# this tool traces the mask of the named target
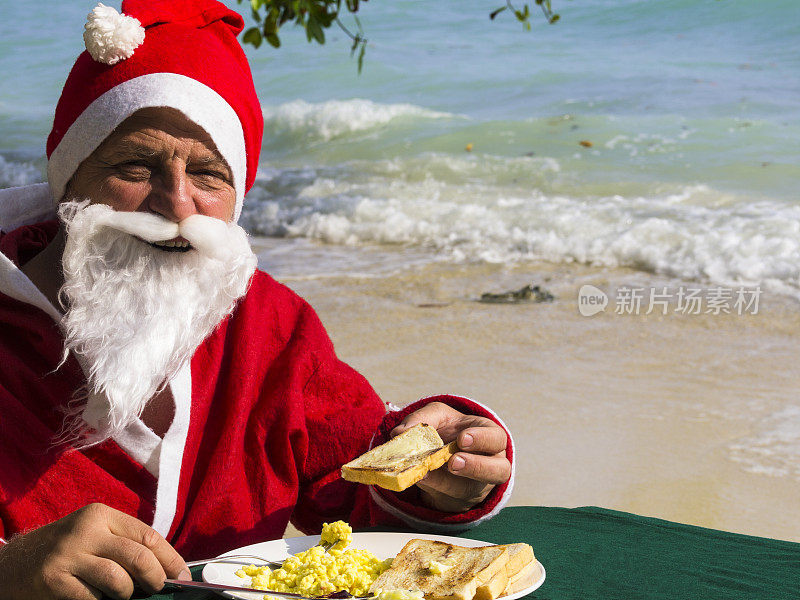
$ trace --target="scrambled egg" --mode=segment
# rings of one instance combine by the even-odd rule
[[[387,590],[379,589],[376,595],[376,600],[424,600],[424,595],[422,591],[418,590],[411,591],[407,590],[397,589]]]
[[[318,596],[340,591],[346,591],[355,596],[363,596],[377,577],[391,565],[391,559],[381,561],[368,551],[360,549],[346,549],[352,540],[352,530],[348,524],[341,520],[331,524],[324,524],[320,542],[334,543],[327,553],[322,547],[316,546],[288,558],[281,568],[272,571],[266,566],[258,567],[252,564],[241,569],[235,573],[241,577],[252,577],[251,588],[267,591],[271,590],[296,593],[307,596]],[[413,600],[410,598],[386,598],[386,600]]]
[[[325,543],[330,544],[332,548],[345,549],[352,541],[352,529],[348,524],[343,521],[337,521],[330,524],[324,523],[320,539],[320,544]]]

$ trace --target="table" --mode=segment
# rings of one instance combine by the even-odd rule
[[[612,600],[623,599],[674,600],[759,599],[779,600],[800,598],[800,544],[729,533],[594,507],[570,509],[542,507],[508,507],[488,522],[479,525],[460,535],[493,543],[529,542],[547,571],[546,583],[524,600]],[[210,593],[177,591],[151,596],[149,600],[212,600],[220,597]],[[200,579],[200,569],[195,569],[195,579]]]

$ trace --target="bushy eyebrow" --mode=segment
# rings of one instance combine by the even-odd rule
[[[203,164],[211,164],[218,163],[223,166],[227,168],[227,164],[222,157],[215,154],[206,156],[191,160],[193,162]]]
[[[100,151],[106,157],[117,157],[123,155],[127,157],[138,158],[149,158],[158,154],[157,150],[148,148],[139,143],[135,143],[129,140],[120,140],[111,147]]]
[[[121,139],[112,147],[101,153],[106,158],[117,158],[121,157],[135,159],[148,159],[157,156],[160,152],[156,149],[150,148],[138,142],[134,142],[130,140]],[[211,151],[211,153],[191,159],[189,163],[204,165],[214,165],[229,171],[230,169],[227,163],[217,152]]]

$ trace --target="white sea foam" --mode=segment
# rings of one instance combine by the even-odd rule
[[[322,141],[327,141],[346,134],[367,131],[384,126],[395,120],[404,118],[417,119],[437,119],[456,118],[457,116],[450,113],[434,111],[410,104],[382,104],[364,99],[351,99],[349,100],[333,100],[320,103],[311,103],[301,100],[296,100],[273,107],[269,106],[262,107],[265,123],[265,130],[277,134],[288,133]]]
[[[632,158],[639,155],[668,154],[681,156],[679,152],[680,143],[692,135],[696,131],[686,128],[673,137],[652,133],[638,133],[634,135],[617,134],[603,145],[607,150],[621,150]]]
[[[761,430],[755,435],[741,440],[730,446],[731,458],[742,465],[749,472],[779,477],[790,477],[800,480],[800,406],[790,406],[766,418],[761,425]]]
[[[682,278],[726,285],[760,285],[800,297],[800,206],[773,200],[756,201],[721,193],[704,185],[684,186],[646,195],[592,196],[551,191],[560,186],[560,166],[555,160],[539,158],[494,159],[432,154],[410,159],[354,162],[344,167],[273,173],[249,202],[244,224],[257,233],[311,238],[334,244],[403,244],[427,249],[438,258],[500,262],[539,260],[580,263],[613,267],[623,266]]]
[[[0,188],[21,186],[43,181],[43,175],[41,169],[29,162],[19,162],[6,159],[0,155]]]

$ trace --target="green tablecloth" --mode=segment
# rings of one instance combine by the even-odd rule
[[[800,544],[753,537],[690,526],[594,507],[573,509],[537,507],[512,507],[505,509],[495,518],[460,535],[493,543],[528,542],[533,546],[536,556],[546,568],[547,578],[543,585],[525,599],[555,600],[678,599],[766,599],[800,599]],[[219,597],[211,593],[184,592],[161,593],[150,599],[209,600]]]

